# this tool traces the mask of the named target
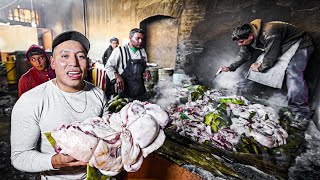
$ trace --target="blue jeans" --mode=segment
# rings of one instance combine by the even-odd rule
[[[304,79],[304,71],[306,67],[311,53],[312,53],[314,48],[311,46],[312,47],[301,48],[298,49],[290,61],[286,70],[286,83],[288,91],[287,93],[288,105],[289,109],[297,114],[301,116],[308,116],[310,111],[309,107],[308,106],[308,88]]]

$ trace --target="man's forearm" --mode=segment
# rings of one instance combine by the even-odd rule
[[[62,167],[73,166],[83,166],[87,165],[87,162],[85,162],[79,161],[70,156],[62,154],[57,154],[53,156],[52,155],[51,161],[53,168],[57,169]]]

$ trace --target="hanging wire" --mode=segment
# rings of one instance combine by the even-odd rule
[[[2,9],[4,9],[13,4],[17,2],[18,1],[22,1],[20,0],[14,0],[14,1],[8,4],[3,6],[4,7],[0,7],[0,11]]]

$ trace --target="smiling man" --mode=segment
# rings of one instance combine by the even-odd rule
[[[50,64],[49,58],[47,54],[44,49],[39,46],[35,45],[31,45],[26,54],[26,57],[29,62],[33,67],[28,70],[25,74],[23,74],[19,80],[18,87],[18,95],[19,97],[24,93],[29,90],[49,80],[55,78],[55,74],[54,70],[51,69]]]
[[[40,85],[23,94],[16,103],[12,111],[11,124],[11,160],[14,167],[19,170],[27,172],[41,172],[41,179],[86,179],[86,162],[79,161],[69,155],[56,153],[54,148],[51,146],[44,133],[50,132],[64,124],[69,124],[74,121],[83,121],[88,118],[93,117],[102,117],[108,114],[107,107],[107,101],[102,90],[96,87],[92,84],[84,80],[86,76],[88,65],[88,59],[87,55],[90,48],[90,44],[87,38],[81,33],[74,31],[68,31],[59,35],[54,39],[52,44],[53,52],[51,59],[51,67],[55,70],[56,78]]]

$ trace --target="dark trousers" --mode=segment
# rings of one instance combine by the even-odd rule
[[[306,47],[308,48],[304,48],[298,49],[290,61],[286,70],[286,83],[288,91],[287,93],[288,105],[289,109],[297,114],[304,116],[309,114],[310,110],[308,104],[308,88],[304,79],[304,71],[307,65],[310,55],[313,51],[314,47]]]

